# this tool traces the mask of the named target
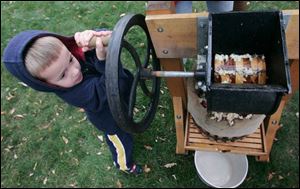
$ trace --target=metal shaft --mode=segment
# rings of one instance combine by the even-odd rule
[[[155,77],[194,77],[195,73],[194,72],[190,72],[176,71],[151,71],[151,75]]]

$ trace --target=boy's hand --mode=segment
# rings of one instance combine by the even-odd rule
[[[103,37],[110,37],[112,31],[100,31],[86,30],[82,32],[76,32],[74,36],[76,42],[79,47],[82,47],[83,52],[90,50],[96,47],[96,54],[98,59],[101,60],[105,60],[106,55],[106,51],[107,47],[104,47],[102,40]],[[96,45],[91,43],[93,37],[96,37]]]

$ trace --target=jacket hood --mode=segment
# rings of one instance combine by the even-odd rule
[[[26,52],[36,39],[46,36],[51,36],[56,37],[61,40],[72,54],[79,60],[83,59],[83,54],[81,50],[77,45],[75,41],[73,36],[68,37],[56,34],[51,32],[39,30],[28,30],[20,33],[13,37],[8,44],[4,51],[3,61],[8,71],[20,80],[28,85],[34,89],[39,91],[50,92],[62,92],[68,89],[52,85],[38,79],[32,76],[26,69],[24,60]]]

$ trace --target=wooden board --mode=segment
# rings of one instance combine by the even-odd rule
[[[153,15],[147,15],[146,20],[147,26],[157,54],[158,58],[174,58],[191,57],[195,58],[197,53],[197,17],[207,17],[209,13],[205,12],[201,13],[175,14]],[[283,10],[283,14],[290,15],[289,21],[286,30],[286,40],[288,52],[289,59],[299,59],[299,10]]]
[[[234,142],[218,142],[210,139],[202,133],[200,129],[196,126],[192,117],[189,113],[188,116],[186,125],[185,142],[185,149],[190,150],[200,150],[213,151],[226,152],[242,154],[257,156],[265,155],[267,154],[266,150],[266,146],[264,128],[263,123],[254,133],[249,135],[242,139],[240,139]]]

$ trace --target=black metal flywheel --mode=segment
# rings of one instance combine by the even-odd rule
[[[142,73],[146,70],[151,70],[155,71],[160,70],[159,60],[156,56],[146,24],[144,15],[139,14],[132,14],[122,17],[115,26],[108,46],[105,71],[107,96],[110,109],[113,116],[119,127],[125,131],[131,133],[140,133],[145,131],[150,125],[154,117],[158,103],[160,88],[160,79],[156,77],[144,77]],[[137,42],[139,33],[143,33],[143,39],[145,43]],[[122,54],[127,54],[130,56],[131,60],[122,60]],[[134,28],[138,28],[139,32],[127,37]],[[131,64],[131,70],[125,68],[125,65]],[[138,43],[139,45],[137,49],[133,43]],[[143,52],[143,57],[139,54]],[[142,105],[142,102],[146,104]],[[140,103],[139,100],[143,101]]]

